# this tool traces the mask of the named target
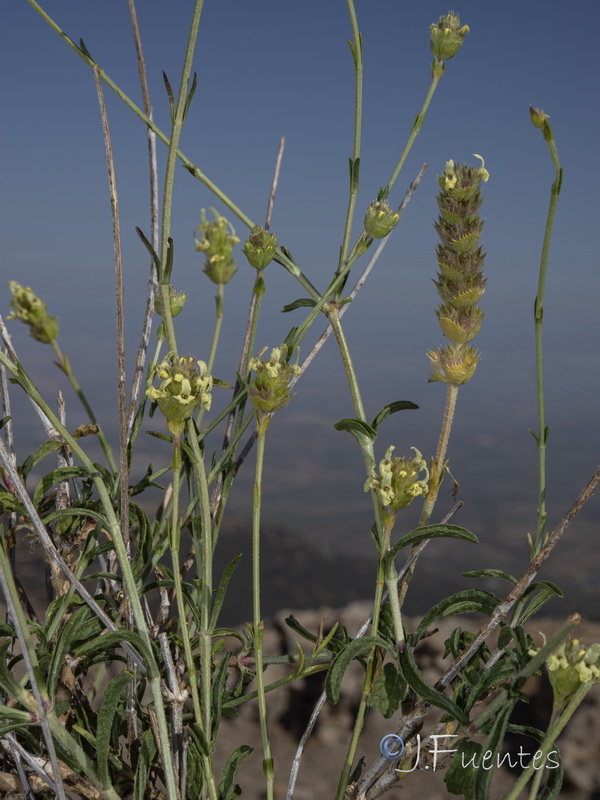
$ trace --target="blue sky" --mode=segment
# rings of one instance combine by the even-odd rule
[[[482,302],[487,315],[476,343],[483,354],[475,379],[461,391],[449,457],[467,504],[461,524],[472,523],[490,544],[509,535],[517,551],[535,522],[535,446],[526,428],[536,427],[532,310],[553,165],[541,136],[529,123],[529,103],[549,112],[564,170],[544,308],[548,421],[552,428],[549,453],[549,504],[554,522],[580,491],[597,463],[600,334],[597,314],[600,280],[594,236],[597,227],[600,168],[596,145],[600,111],[591,94],[597,76],[597,36],[600,6],[591,0],[571,3],[464,1],[454,7],[471,29],[459,54],[449,62],[424,125],[390,200],[397,204],[424,160],[431,167],[370,280],[345,319],[370,416],[390,400],[411,399],[422,409],[389,419],[381,456],[389,443],[433,453],[445,395],[440,384],[428,385],[425,352],[443,343],[435,317],[435,178],[449,158],[464,162],[481,152],[491,175],[484,197],[487,291]],[[272,227],[317,287],[323,287],[335,265],[345,214],[353,118],[353,68],[346,40],[352,34],[343,0],[276,1],[205,0],[195,63],[199,84],[182,138],[182,150],[252,218],[263,219],[279,137],[287,141]],[[61,321],[61,345],[103,411],[108,428],[114,407],[114,268],[104,152],[92,73],[24,0],[14,0],[1,11],[0,58],[3,67],[2,184],[1,313],[7,314],[9,278],[34,287]],[[297,397],[278,422],[280,440],[271,449],[271,474],[275,477],[265,518],[365,553],[370,512],[354,442],[331,428],[336,419],[353,415],[333,342],[302,380]],[[364,42],[364,131],[357,222],[393,169],[430,81],[429,25],[449,9],[435,1],[357,0],[356,8]],[[106,89],[121,208],[129,356],[134,357],[149,264],[133,228],[148,229],[146,145],[143,125]],[[206,358],[213,317],[213,288],[203,276],[192,238],[203,207],[219,206],[207,190],[180,167],[176,176],[173,232],[176,257],[174,284],[190,296],[180,327],[182,348]],[[126,3],[47,0],[43,7],[76,42],[81,37],[99,64],[135,101],[140,103],[136,63]],[[163,68],[176,87],[193,3],[144,1],[138,9],[156,122],[168,131],[168,109],[162,79]],[[301,314],[280,315],[280,307],[305,293],[281,267],[272,264],[266,277],[268,309],[261,320],[257,345],[277,345]],[[253,275],[241,256],[238,274],[227,288],[225,331],[221,347],[220,377],[231,379]],[[49,393],[61,386],[60,374],[49,366],[49,350],[31,340],[13,323],[14,341],[27,366]],[[586,512],[591,523],[599,514],[597,499]],[[246,514],[243,477],[238,513]],[[243,224],[233,223],[243,239]]]

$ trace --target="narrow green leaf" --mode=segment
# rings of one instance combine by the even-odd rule
[[[519,613],[518,621],[521,625],[528,619],[539,611],[544,604],[553,597],[557,596],[562,598],[564,595],[560,588],[551,582],[536,582],[529,586],[521,598],[522,601],[537,590],[538,593],[532,598],[527,606]]]
[[[443,710],[452,716],[452,718],[464,725],[468,725],[468,717],[462,709],[449,698],[432,687],[427,683],[421,674],[415,662],[411,647],[406,646],[404,650],[400,655],[399,660],[400,668],[406,681],[422,699],[434,706]]]
[[[486,614],[491,614],[498,603],[499,599],[487,591],[472,589],[456,593],[442,600],[431,608],[422,619],[413,637],[416,643],[425,633],[430,625],[438,619],[458,613],[479,612]],[[463,607],[465,610],[459,612],[454,610],[458,607]]]
[[[61,669],[64,663],[64,659],[74,640],[81,638],[79,632],[90,618],[94,618],[87,606],[82,606],[71,614],[63,626],[58,636],[51,660],[47,678],[48,691],[50,698],[54,698],[57,687]]]
[[[240,788],[235,783],[235,779],[240,766],[243,761],[254,749],[247,745],[241,745],[232,752],[227,759],[223,768],[218,788],[218,800],[233,800],[241,793],[236,790]]]
[[[243,554],[240,554],[231,560],[224,570],[215,595],[209,626],[211,630],[216,626],[218,619],[226,594],[229,583],[236,568]]]
[[[365,437],[370,440],[374,440],[376,437],[376,431],[367,423],[359,419],[345,418],[334,424],[334,428],[339,431],[346,431],[351,433],[361,444]]]
[[[376,430],[383,420],[392,414],[402,410],[408,410],[419,409],[419,406],[410,401],[399,400],[391,403],[383,407],[375,416],[371,424],[372,428]]]
[[[112,786],[108,764],[109,752],[114,721],[118,706],[123,692],[133,676],[128,672],[124,671],[111,680],[104,690],[104,694],[98,714],[98,722],[96,740],[96,760],[98,772],[103,787],[106,791]],[[120,715],[125,717],[124,712]],[[116,734],[118,739],[118,728]]]
[[[310,298],[300,298],[283,307],[282,313],[286,313],[294,310],[301,307],[315,307],[316,301]]]
[[[185,122],[189,109],[192,100],[196,90],[197,86],[197,74],[198,73],[194,72],[193,82],[187,97],[186,100],[183,112],[183,121]]]
[[[402,674],[392,662],[387,662],[384,665],[374,684],[370,699],[370,706],[376,709],[386,719],[390,719],[397,710],[404,699],[407,693],[408,686]]]
[[[352,640],[338,653],[332,663],[330,668],[327,673],[326,682],[326,690],[328,701],[335,706],[339,699],[341,684],[345,673],[351,661],[369,652],[376,646],[384,648],[391,652],[395,656],[396,654],[389,644],[377,637],[368,636]]]
[[[472,543],[478,543],[477,537],[472,533],[466,529],[455,525],[438,524],[420,527],[415,529],[405,536],[401,538],[391,547],[387,559],[394,559],[399,550],[407,546],[415,544],[427,539],[438,538],[449,538],[458,539]]]
[[[463,577],[472,578],[498,578],[506,581],[514,585],[518,581],[513,576],[500,569],[481,569],[479,570],[474,570],[463,573]]]
[[[481,760],[482,744],[465,739],[461,739],[457,745],[457,751],[453,756],[444,778],[444,782],[449,793],[464,796],[464,800],[474,800],[475,781]]]
[[[150,766],[157,751],[153,732],[149,727],[142,735],[141,745],[138,756],[138,761],[135,775],[133,795],[132,800],[144,800]]]
[[[518,698],[513,698],[507,697],[504,705],[497,715],[490,734],[484,746],[484,752],[490,766],[497,764],[497,756],[505,736],[509,717]],[[492,778],[496,769],[484,767],[482,762],[482,768],[478,770],[475,782],[475,800],[488,800]],[[487,755],[491,752],[491,758]]]
[[[44,496],[49,491],[51,487],[60,482],[75,477],[89,477],[88,471],[81,467],[73,466],[61,467],[51,471],[49,474],[43,477],[36,488],[33,498],[33,504],[37,507]]]

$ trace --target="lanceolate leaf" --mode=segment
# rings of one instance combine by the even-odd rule
[[[391,548],[387,557],[393,559],[399,551],[401,549],[431,538],[449,538],[460,539],[472,543],[478,543],[477,537],[472,533],[466,529],[459,526],[446,524],[438,524],[420,527],[415,529],[405,536],[400,538]]]
[[[399,662],[402,673],[406,681],[422,699],[434,706],[443,710],[449,714],[456,720],[464,725],[468,724],[468,717],[461,708],[449,698],[435,689],[426,682],[415,663],[411,647],[407,646],[404,651],[400,655]]]
[[[371,424],[372,428],[376,430],[383,420],[392,414],[402,410],[410,410],[417,409],[420,407],[411,401],[400,400],[391,403],[383,407],[374,418]]]
[[[60,482],[75,477],[89,477],[88,471],[81,467],[72,466],[74,467],[63,467],[53,470],[47,475],[43,477],[36,488],[33,498],[33,504],[37,507],[41,500],[51,487]]]
[[[347,431],[355,437],[361,446],[366,440],[374,440],[377,434],[373,427],[372,427],[362,420],[349,418],[345,418],[334,424],[334,429],[341,431]]]
[[[435,605],[425,614],[414,635],[415,642],[419,640],[427,630],[430,625],[438,619],[460,613],[479,612],[485,614],[491,614],[498,603],[498,598],[488,592],[481,590],[465,590],[446,598]]]
[[[218,788],[218,800],[233,800],[236,797],[241,793],[235,790],[239,788],[235,783],[235,779],[239,768],[243,760],[252,752],[253,748],[246,745],[242,745],[233,751],[227,759],[223,768],[220,782]]]
[[[97,750],[97,766],[100,779],[104,789],[108,789],[111,785],[108,763],[108,759],[114,720],[121,697],[127,685],[133,677],[129,672],[124,671],[111,680],[105,689],[103,699],[98,714],[98,724],[96,740]]]
[[[316,301],[310,298],[300,298],[287,305],[282,308],[282,313],[290,312],[298,308],[303,307],[309,307],[314,308],[316,304]]]
[[[352,660],[368,653],[376,646],[387,649],[392,655],[396,655],[395,651],[388,643],[377,637],[370,636],[352,640],[337,654],[327,674],[326,683],[326,690],[328,701],[333,704],[337,703],[339,699],[342,680],[347,669]]]

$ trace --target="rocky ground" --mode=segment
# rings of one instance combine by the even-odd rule
[[[337,781],[350,736],[360,693],[362,668],[354,662],[344,680],[340,701],[335,707],[325,704],[314,732],[305,750],[294,795],[295,800],[329,800],[334,797]],[[564,800],[597,800],[600,795],[600,687],[595,687],[574,716],[558,742],[564,763],[565,779],[560,797]],[[270,732],[276,768],[275,797],[285,798],[290,768],[297,744],[323,686],[322,676],[316,676],[281,688],[269,696]],[[255,750],[242,766],[238,778],[246,800],[262,800],[265,796],[262,775],[262,752],[256,702],[241,705],[239,718],[225,721],[216,756],[222,761],[238,744],[251,744]],[[391,799],[425,797],[429,800],[441,800],[450,797],[443,782],[445,769],[427,770],[423,768],[407,776],[386,794]],[[353,635],[370,613],[369,603],[355,602],[338,612],[328,608],[293,613],[308,630],[316,630],[322,617],[329,627],[339,620]],[[419,667],[428,681],[434,682],[447,665],[443,658],[442,642],[456,626],[456,619],[439,622],[440,633],[422,642],[417,651]],[[551,692],[546,677],[532,679],[527,686],[529,704],[520,704],[519,724],[543,725],[548,719],[551,701]],[[377,758],[382,737],[394,731],[397,715],[387,721],[372,711],[367,718],[358,753],[365,758],[366,768]],[[286,612],[281,611],[274,619],[265,637],[266,652],[272,655],[294,652],[297,636],[285,623]],[[515,776],[502,769],[497,772],[491,797],[503,797],[514,782]],[[584,622],[577,629],[577,636],[584,642],[600,641],[600,624]],[[563,620],[535,619],[531,634],[538,639],[537,630],[549,635]],[[267,675],[269,682],[289,673],[289,667],[270,666]],[[518,753],[519,743],[513,739],[507,742],[508,753]],[[476,629],[475,621],[461,618],[460,623],[464,629]],[[428,730],[427,724],[421,734],[424,740]]]

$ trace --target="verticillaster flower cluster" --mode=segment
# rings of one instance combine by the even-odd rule
[[[212,397],[211,393],[213,384],[212,376],[208,374],[207,365],[202,361],[195,361],[191,355],[173,358],[169,356],[155,368],[155,375],[161,380],[159,388],[152,386],[147,389],[146,396],[151,400],[157,403],[161,413],[165,416],[170,433],[178,436],[183,430],[186,420],[190,418],[199,406],[205,409],[210,409]]]
[[[365,483],[365,492],[371,488],[375,489],[383,505],[395,512],[405,507],[416,497],[427,494],[428,488],[429,472],[420,452],[415,447],[411,448],[416,456],[412,458],[403,458],[391,457],[395,446],[389,446],[384,459],[379,462],[379,475],[376,474]],[[419,477],[420,473],[424,473],[424,477]]]

